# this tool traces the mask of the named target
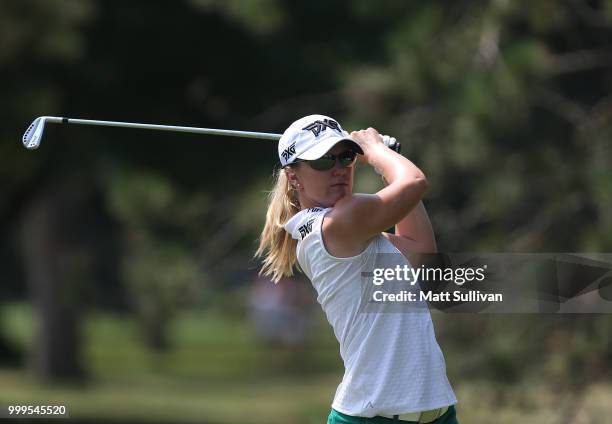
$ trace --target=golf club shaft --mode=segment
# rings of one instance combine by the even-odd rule
[[[272,140],[279,141],[281,134],[230,130],[179,126],[175,126],[151,124],[95,120],[66,118],[64,117],[46,117],[46,122],[65,124],[90,125],[99,126],[130,128],[155,130],[201,134],[228,136],[261,139]]]
[[[86,125],[157,130],[163,131],[225,136],[271,140],[277,141],[281,138],[281,134],[232,130],[177,126],[110,121],[95,120],[48,116],[40,116],[35,119],[25,132],[22,138],[22,144],[29,149],[36,149],[40,145],[46,123]],[[383,135],[383,144],[399,153],[401,148],[400,144],[395,138]],[[349,136],[346,132],[344,136]]]

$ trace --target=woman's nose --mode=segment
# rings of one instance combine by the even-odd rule
[[[343,166],[337,159],[336,162],[332,170],[332,173],[335,175],[341,175],[345,174],[348,170],[350,168]]]

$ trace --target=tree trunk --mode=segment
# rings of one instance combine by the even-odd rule
[[[38,194],[29,204],[23,218],[22,249],[27,281],[34,311],[35,332],[29,359],[29,367],[35,376],[43,380],[70,379],[84,379],[84,373],[81,360],[80,307],[82,288],[86,282],[89,266],[89,254],[84,242],[83,221],[85,199],[83,185],[73,183],[74,178],[46,188]]]

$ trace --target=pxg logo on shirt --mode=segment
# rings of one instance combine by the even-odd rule
[[[326,119],[322,120],[317,120],[301,129],[306,130],[312,131],[316,138],[322,132],[329,128],[338,132],[342,135],[342,132],[338,123],[331,119]]]
[[[312,225],[315,219],[316,218],[312,218],[305,223],[305,224],[298,228],[298,230],[300,233],[302,240],[312,231]]]

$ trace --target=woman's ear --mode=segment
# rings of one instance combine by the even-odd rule
[[[284,170],[290,186],[293,189],[297,189],[301,188],[301,184],[300,183],[297,175],[294,170],[290,167],[286,167]]]

